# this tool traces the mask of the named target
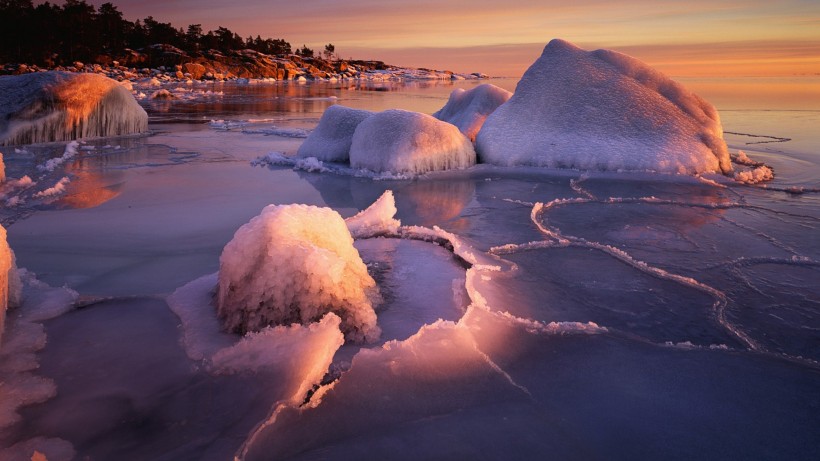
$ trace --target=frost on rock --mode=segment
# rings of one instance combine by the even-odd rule
[[[81,138],[111,136],[147,132],[147,115],[127,89],[113,80],[98,74],[79,74],[63,72],[41,72],[21,75],[0,77],[0,144],[7,145],[63,141]]]
[[[507,166],[525,165],[596,170],[630,170],[674,173],[731,172],[732,168],[718,113],[712,105],[641,61],[610,50],[585,51],[567,42],[555,39],[546,46],[541,56],[525,73],[511,98],[488,117],[476,139],[476,148],[481,162]]]
[[[457,88],[452,92],[446,105],[432,115],[436,118],[457,126],[462,133],[474,142],[477,135],[488,116],[511,97],[513,93],[491,84],[483,84],[469,90]]]
[[[260,214],[238,230],[221,254],[217,300],[218,313],[228,331],[243,333],[258,330],[271,325],[308,324],[320,320],[329,311],[341,317],[341,329],[347,338],[354,341],[372,341],[378,338],[380,332],[373,306],[381,300],[377,288],[353,244],[353,239],[341,216],[331,209],[304,205],[268,205]]]
[[[4,227],[0,225],[0,342],[1,344],[5,323],[6,311],[10,308],[19,305],[20,301],[22,288],[20,279],[16,267],[14,254],[7,242],[7,234]]]
[[[347,162],[354,133],[361,122],[372,115],[370,111],[354,109],[338,105],[334,105],[327,108],[321,118],[318,125],[308,136],[298,150],[297,156],[303,158],[314,157],[322,161],[341,162]]]
[[[367,238],[387,234],[396,234],[401,224],[399,220],[393,218],[397,212],[394,196],[392,190],[387,190],[371,205],[366,209],[351,217],[346,219],[345,222],[351,234],[355,238]]]
[[[388,110],[372,116],[361,122],[354,134],[350,151],[351,167],[379,172],[421,174],[433,171],[466,168],[475,164],[476,157],[472,144],[454,125],[438,120],[430,115],[400,110]]]

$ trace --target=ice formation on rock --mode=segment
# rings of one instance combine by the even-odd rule
[[[113,80],[98,74],[80,74],[61,72],[42,72],[21,75],[0,77],[0,143],[5,145],[63,141],[81,138],[109,136],[147,132],[147,115],[127,89]]]
[[[342,162],[348,162],[351,144],[355,130],[363,120],[374,114],[370,111],[353,109],[339,105],[332,105],[325,110],[317,126],[298,149],[297,156],[304,158],[313,157],[323,161]]]
[[[563,40],[555,39],[546,46],[541,56],[524,74],[512,98],[488,117],[476,139],[476,148],[481,162],[502,165],[526,165],[597,170],[642,170],[673,173],[730,172],[732,168],[717,111],[711,104],[637,59],[609,50],[585,51]]]
[[[351,167],[378,172],[421,174],[432,171],[465,168],[475,164],[476,156],[471,142],[453,125],[439,120],[429,115],[401,110],[388,110],[369,117],[360,123],[354,134],[350,151]]]
[[[441,109],[433,114],[434,118],[453,124],[473,142],[488,116],[511,97],[513,93],[491,84],[483,84],[469,90],[458,88],[452,92],[446,105]]]
[[[7,242],[7,235],[4,227],[0,225],[0,342],[1,344],[5,324],[6,310],[19,304],[21,295],[21,282],[17,272],[15,261],[14,254]]]
[[[268,205],[260,214],[238,230],[221,254],[217,303],[218,312],[228,330],[241,333],[258,330],[270,325],[306,324],[317,321],[330,311],[342,318],[341,329],[347,338],[356,341],[371,341],[377,339],[380,332],[373,307],[380,299],[376,285],[353,245],[353,239],[341,216],[332,209],[302,205]]]
[[[337,315],[328,312],[320,321],[305,326],[299,325],[269,327],[257,332],[248,334],[233,346],[219,351],[213,356],[212,366],[217,373],[230,374],[248,371],[283,370],[287,371],[280,381],[287,381],[288,387],[283,393],[283,399],[293,404],[300,404],[312,386],[317,385],[326,373],[336,352],[344,344],[344,338],[339,329],[341,321]]]
[[[355,238],[367,238],[379,235],[388,234],[396,234],[401,224],[400,221],[394,218],[397,211],[394,196],[392,190],[387,190],[371,205],[366,209],[351,217],[346,219],[345,222],[351,234]]]

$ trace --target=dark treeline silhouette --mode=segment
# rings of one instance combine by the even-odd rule
[[[47,2],[34,7],[32,0],[0,0],[0,63],[27,63],[45,66],[64,65],[79,61],[107,64],[125,54],[127,49],[138,50],[154,44],[168,44],[178,48],[190,55],[214,49],[225,53],[232,50],[251,49],[267,54],[282,55],[291,53],[291,45],[283,39],[244,38],[224,27],[204,33],[200,24],[190,24],[186,30],[174,28],[170,23],[162,23],[150,16],[134,22],[126,20],[116,6],[111,3],[102,4],[98,10],[84,0],[68,0],[61,6]]]

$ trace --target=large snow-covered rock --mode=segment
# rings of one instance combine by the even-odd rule
[[[318,321],[328,312],[333,312],[342,319],[341,329],[348,339],[361,342],[376,340],[380,333],[373,306],[380,300],[377,288],[353,244],[353,239],[342,217],[332,209],[303,205],[268,205],[260,214],[238,230],[221,254],[217,302],[218,312],[228,330],[241,333],[258,330],[269,325],[307,324]]]
[[[347,162],[349,158],[349,153],[354,133],[359,124],[365,119],[374,114],[370,111],[354,109],[338,105],[334,105],[327,108],[321,118],[318,125],[308,136],[298,150],[297,156],[304,158],[313,157],[323,161],[340,162]]]
[[[0,225],[0,345],[2,342],[2,338],[5,325],[6,310],[19,304],[21,293],[21,283],[16,268],[14,254],[9,246],[7,242],[7,234],[5,228]]]
[[[123,135],[147,131],[147,114],[139,105],[130,92],[117,82],[99,74],[81,74],[61,72],[42,72],[21,75],[0,77],[0,143],[5,145],[63,141],[81,138]]]
[[[469,90],[458,88],[452,92],[446,105],[432,115],[442,121],[453,124],[473,142],[487,117],[511,97],[513,93],[491,84],[483,84]]]
[[[585,51],[565,41],[554,39],[546,46],[541,56],[524,74],[512,98],[488,117],[475,142],[480,161],[500,165],[526,165],[604,170],[644,170],[673,173],[728,172],[732,169],[717,111],[711,104],[637,59],[609,50]]]
[[[475,164],[476,156],[471,142],[453,125],[439,120],[429,115],[401,110],[389,110],[373,115],[361,122],[354,134],[350,151],[351,167],[398,174],[420,174],[432,171],[465,168]]]

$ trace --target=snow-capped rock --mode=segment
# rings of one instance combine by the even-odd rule
[[[401,110],[388,110],[369,117],[360,123],[354,134],[350,151],[351,167],[395,174],[421,174],[433,171],[465,168],[475,164],[475,152],[471,142],[453,125],[439,120],[429,115]]]
[[[546,46],[541,56],[524,74],[512,98],[488,117],[476,140],[476,149],[482,162],[500,165],[527,165],[598,170],[644,170],[672,173],[730,172],[732,168],[717,111],[713,106],[663,74],[634,58],[609,50],[585,51],[566,41],[555,39]]]

